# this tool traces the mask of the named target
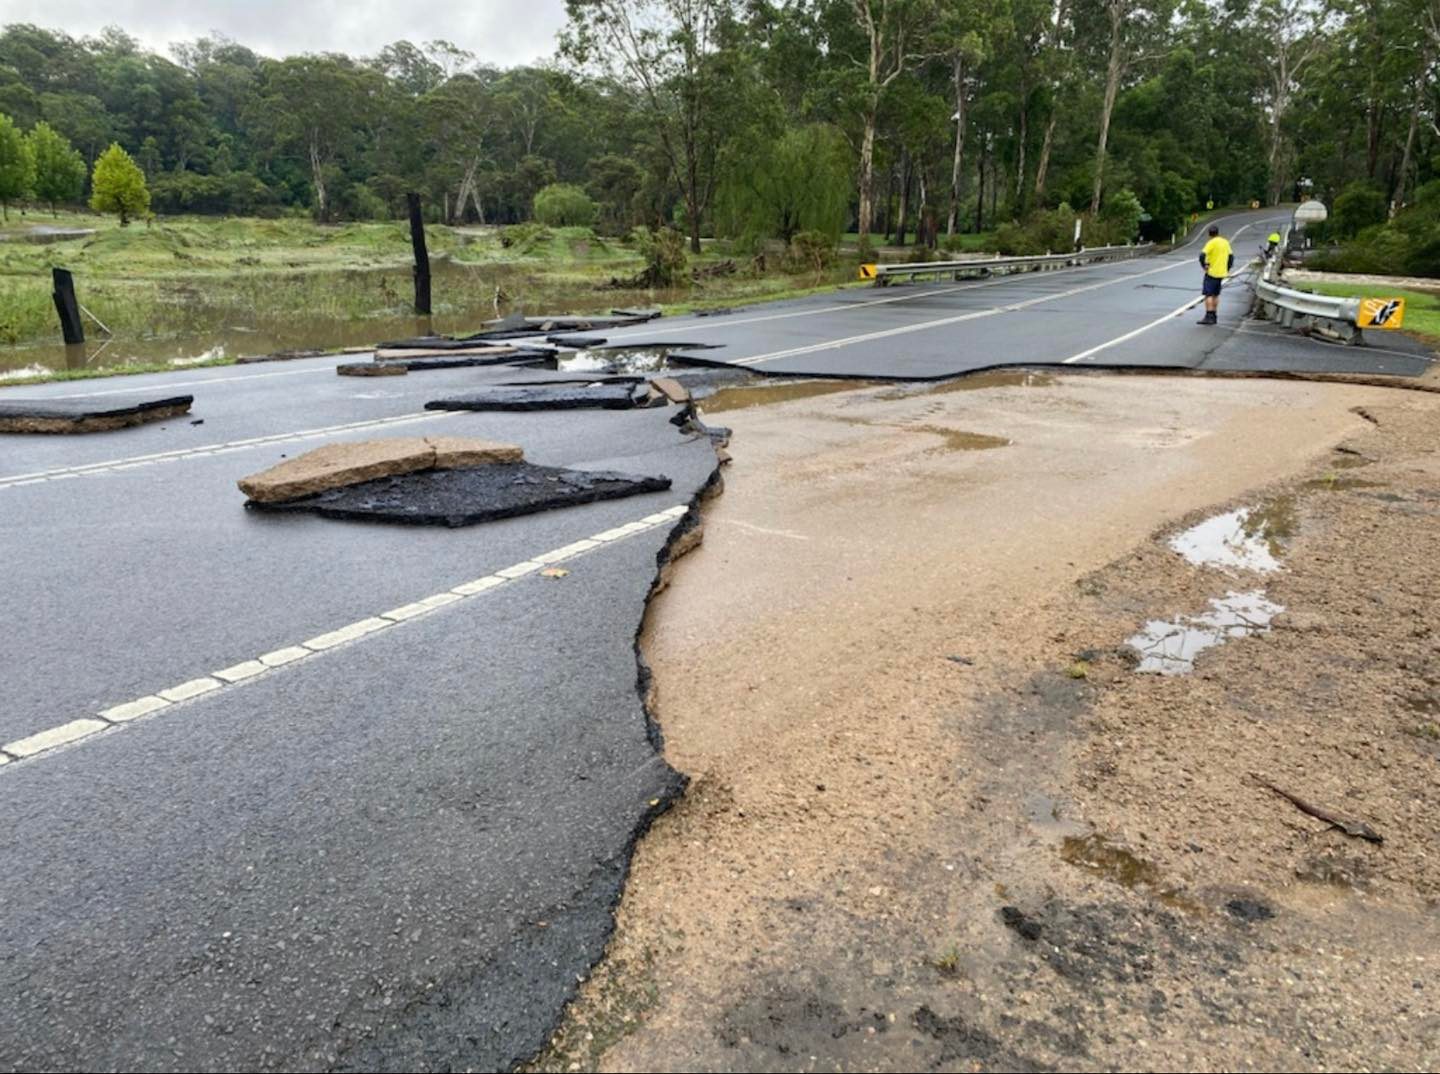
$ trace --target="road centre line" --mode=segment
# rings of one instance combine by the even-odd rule
[[[727,317],[713,322],[708,319],[681,324],[668,325],[663,328],[666,333],[718,330],[733,326],[851,311],[868,307],[901,302],[947,294],[981,289],[1013,282],[1042,272],[1046,275],[1068,275],[1118,263],[1107,261],[1059,269],[1032,270],[1005,273],[990,279],[960,283],[943,287],[934,287],[882,298],[740,318]],[[653,327],[626,330],[606,337],[608,342],[648,336],[653,338],[657,333]]]
[[[423,411],[386,418],[375,419],[208,445],[138,456],[134,456],[22,474],[0,476],[0,490],[50,481],[109,473],[185,459],[204,457],[376,428],[385,428],[435,419],[446,416],[445,412]]]
[[[894,303],[999,285],[1036,274],[1032,271],[1010,272],[989,280],[968,282],[940,288],[929,288],[904,294],[869,300],[739,318],[727,318],[713,323],[707,318],[686,323],[664,326],[665,333],[694,332],[709,330],[723,331],[728,326],[749,324],[843,312],[879,305]],[[608,342],[657,335],[653,322],[644,326],[621,331],[607,337]],[[1060,275],[1087,271],[1119,263],[1107,261],[1061,269],[1043,270],[1046,274]],[[1172,249],[1170,253],[1187,249],[1208,236],[1203,228],[1195,237]],[[1233,215],[1215,220],[1220,226],[1239,217]],[[1248,224],[1235,231],[1235,237],[1254,224]]]
[[[943,318],[838,339],[810,345],[736,359],[731,364],[748,366],[779,359],[846,347],[854,344],[899,336],[1008,312],[1015,312],[1034,306],[1181,267],[1189,263],[1185,261],[1176,261],[1146,271],[1005,305],[967,312]]]
[[[1202,301],[1203,296],[1195,296],[1174,310],[1140,327],[1084,351],[1062,360],[1062,364],[1074,364],[1110,347],[1129,340],[1145,332],[1154,327],[1182,314]]]
[[[160,385],[150,384],[140,387],[112,389],[83,393],[30,397],[35,401],[87,398],[140,393],[156,393],[184,387],[197,387],[250,380],[333,372],[333,365],[320,368],[313,368],[215,377],[203,380],[168,382]],[[18,387],[25,386],[24,380],[18,378],[9,383],[0,377],[0,387]],[[166,374],[152,374],[160,377]]]
[[[409,603],[320,634],[302,642],[277,649],[150,694],[22,737],[0,746],[0,766],[40,756],[103,731],[119,729],[140,718],[167,711],[186,702],[205,697],[415,619],[446,606],[470,599],[546,568],[679,520],[689,509],[688,504],[679,504],[538,555],[506,568]]]

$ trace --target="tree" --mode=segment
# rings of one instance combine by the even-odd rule
[[[576,62],[637,88],[640,102],[654,126],[665,159],[680,188],[685,205],[692,253],[699,254],[701,221],[708,208],[715,181],[713,167],[721,138],[716,120],[723,112],[722,95],[729,91],[718,56],[727,30],[733,24],[735,0],[567,0],[568,28],[562,38],[562,50]]]
[[[1085,0],[1081,7],[1089,20],[1094,40],[1105,42],[1104,62],[1105,80],[1095,158],[1090,214],[1094,217],[1099,212],[1104,184],[1110,128],[1116,101],[1123,79],[1135,65],[1154,56],[1161,46],[1170,15],[1170,0]]]
[[[35,169],[34,192],[37,197],[49,203],[53,215],[57,203],[77,201],[82,194],[86,172],[86,166],[83,158],[66,139],[46,123],[38,122],[27,137]]]
[[[113,143],[97,160],[92,175],[91,207],[99,212],[113,212],[119,215],[121,226],[127,226],[131,217],[148,212],[150,197],[143,172],[129,155],[117,143]]]
[[[379,72],[355,65],[348,57],[333,55],[307,55],[264,63],[261,70],[262,88],[245,113],[246,124],[253,132],[271,141],[280,152],[301,154],[308,167],[316,221],[326,222],[331,216],[330,183],[342,161],[359,149],[374,119],[384,77]]]
[[[536,221],[549,226],[591,226],[596,219],[597,208],[593,200],[579,187],[572,184],[552,183],[539,190],[534,196],[534,214]]]
[[[848,10],[848,18],[835,11],[835,39],[832,44],[858,80],[856,97],[861,128],[858,161],[858,231],[861,244],[867,244],[874,217],[875,197],[874,189],[876,132],[881,105],[887,91],[897,79],[923,57],[924,31],[933,16],[933,0],[831,0],[832,5],[843,4]]]
[[[22,134],[8,115],[0,113],[0,209],[8,221],[8,202],[25,197],[30,193],[34,178],[34,163],[30,147]]]
[[[778,238],[788,243],[799,231],[823,232],[832,242],[839,237],[847,218],[852,179],[851,161],[843,137],[827,124],[814,124],[786,131],[775,141],[744,141],[732,146],[732,155],[723,163],[717,199],[719,228],[726,234],[748,238]]]
[[[1278,204],[1287,186],[1283,156],[1284,124],[1299,87],[1300,75],[1319,53],[1326,40],[1323,30],[1323,14],[1311,0],[1261,0],[1252,11],[1249,32],[1262,44],[1261,66],[1267,75],[1265,104],[1268,111],[1269,149],[1268,158],[1270,204]]]
[[[967,132],[967,108],[973,85],[975,67],[985,57],[996,14],[990,6],[958,0],[945,0],[936,29],[938,52],[946,61],[949,75],[954,128],[946,234],[955,235],[959,215],[963,169],[964,148]]]

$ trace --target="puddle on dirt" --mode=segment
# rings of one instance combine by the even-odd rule
[[[1169,546],[1193,565],[1267,572],[1279,569],[1285,541],[1294,535],[1296,527],[1294,498],[1281,496],[1255,507],[1244,507],[1214,516],[1171,538]]]
[[[943,444],[931,450],[968,452],[988,450],[1010,446],[1012,442],[1009,438],[954,429],[932,424],[905,424],[881,422],[863,418],[840,415],[825,414],[819,416],[827,420],[853,425],[892,430],[902,432],[918,432],[942,438]]]
[[[1127,640],[1127,644],[1141,655],[1136,671],[1166,675],[1184,674],[1191,671],[1198,654],[1231,638],[1269,632],[1269,623],[1285,609],[1266,598],[1260,589],[1242,593],[1228,592],[1225,597],[1210,599],[1211,611],[1193,617],[1185,616],[1172,621],[1150,620],[1141,631]]]
[[[1012,387],[1025,388],[1049,388],[1057,384],[1058,378],[1050,373],[1017,371],[988,372],[937,383],[898,386],[878,397],[887,401],[919,395],[929,395]]]
[[[1163,874],[1154,864],[1111,842],[1099,833],[1067,837],[1062,842],[1060,852],[1062,860],[1097,876],[1132,890],[1140,890],[1177,909],[1195,912],[1204,909],[1199,904],[1185,896],[1178,889],[1164,883]]]
[[[719,390],[699,401],[700,410],[705,413],[715,413],[776,404],[841,392],[873,387],[874,381],[805,379],[796,381],[778,381],[746,386],[727,387]]]
[[[898,426],[910,430],[940,436],[944,441],[939,450],[948,451],[982,451],[1005,447],[1012,443],[1008,438],[951,429],[942,426],[930,425]]]
[[[1343,491],[1357,489],[1385,487],[1383,482],[1355,477],[1340,477],[1333,475],[1326,476],[1305,482],[1303,487],[1309,489],[1316,489],[1326,491]]]
[[[1332,469],[1355,469],[1371,465],[1375,461],[1360,455],[1346,454],[1339,454],[1331,460],[1330,465]]]
[[[1049,839],[1071,841],[1078,837],[1088,834],[1090,830],[1088,825],[1065,817],[1061,802],[1049,795],[1037,791],[1027,794],[1025,802],[1025,811],[1031,826]]]

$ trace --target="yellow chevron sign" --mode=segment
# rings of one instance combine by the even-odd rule
[[[859,267],[859,278],[865,280],[872,280],[876,278],[876,273],[877,265],[873,263],[862,263]]]
[[[1405,302],[1404,298],[1366,298],[1361,300],[1357,323],[1360,328],[1400,329],[1403,325]]]

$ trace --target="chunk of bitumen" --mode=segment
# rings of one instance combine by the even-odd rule
[[[546,337],[548,342],[562,347],[580,349],[594,348],[603,346],[607,341],[605,337],[573,335],[551,335]]]
[[[1247,924],[1272,919],[1275,915],[1274,909],[1268,904],[1258,899],[1246,898],[1235,898],[1225,904],[1226,911],[1239,920]]]
[[[405,362],[376,361],[370,362],[348,363],[341,364],[336,367],[336,375],[369,377],[380,376],[394,376],[405,375],[410,371]]]
[[[663,476],[640,476],[602,471],[580,471],[522,463],[500,463],[468,469],[423,471],[378,479],[282,503],[247,503],[248,508],[275,511],[307,511],[338,519],[459,527],[564,507],[670,489],[671,480]]]
[[[1000,913],[1003,922],[1006,926],[1019,934],[1022,938],[1032,941],[1039,939],[1043,931],[1043,924],[1014,905],[1008,905],[1001,908]]]
[[[514,411],[590,408],[613,409],[630,409],[637,405],[636,388],[634,384],[609,382],[583,385],[549,385],[530,387],[492,387],[458,396],[426,402],[426,409],[441,410]]]
[[[77,433],[112,430],[173,417],[189,412],[194,399],[190,394],[111,404],[99,403],[92,399],[47,399],[0,401],[0,432],[33,433]]]

